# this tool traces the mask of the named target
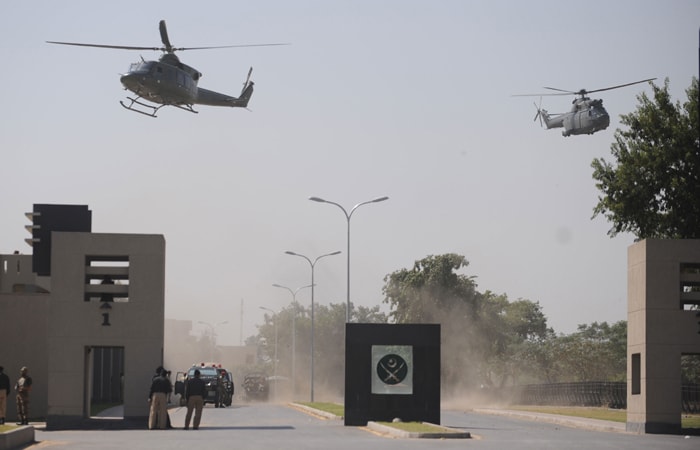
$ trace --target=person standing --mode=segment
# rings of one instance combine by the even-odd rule
[[[148,428],[153,429],[157,427],[164,430],[167,425],[167,396],[172,390],[172,386],[166,375],[166,371],[162,368],[159,375],[153,378],[149,396],[150,408]]]
[[[4,373],[4,368],[0,365],[0,425],[5,424],[6,412],[6,404],[10,391],[10,380],[8,376]]]
[[[30,394],[29,396],[32,386],[32,378],[29,376],[27,367],[22,367],[20,371],[20,376],[15,385],[15,390],[17,393],[16,399],[18,419],[19,419],[18,425],[28,425]]]
[[[197,369],[195,369],[193,378],[188,378],[185,389],[185,394],[187,402],[187,410],[184,429],[188,430],[193,410],[194,409],[195,414],[194,416],[193,429],[198,430],[200,424],[202,411],[206,394],[206,387],[204,381],[200,378],[201,372]]]

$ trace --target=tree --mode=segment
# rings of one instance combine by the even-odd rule
[[[264,363],[263,369],[270,376],[274,368],[275,343],[277,343],[277,375],[296,380],[296,392],[299,397],[307,394],[308,382],[310,378],[311,316],[309,307],[290,305],[273,314],[265,314],[265,322],[258,326],[258,333],[255,339],[249,342],[255,342],[260,346],[261,358]],[[343,387],[345,359],[345,340],[346,304],[341,302],[337,304],[315,305],[314,318],[314,365],[315,389],[323,394],[329,394],[333,397],[343,394]],[[369,307],[360,306],[351,308],[351,320],[356,323],[387,323],[387,316],[379,311],[379,306]],[[292,359],[296,373],[292,374]],[[275,326],[277,337],[275,341]]]
[[[473,312],[478,302],[478,295],[473,277],[455,273],[461,269],[467,267],[469,263],[464,256],[453,254],[446,254],[438,256],[430,255],[423,259],[415,262],[412,269],[402,269],[384,277],[385,284],[383,291],[385,297],[384,302],[389,304],[391,309],[390,317],[397,323],[440,323],[445,316],[453,316],[457,314],[463,317],[468,311]]]
[[[596,186],[602,193],[594,210],[593,218],[602,214],[613,226],[607,233],[612,237],[622,232],[632,232],[638,239],[651,238],[700,238],[700,140],[700,126],[698,122],[698,79],[694,77],[691,85],[686,91],[688,98],[683,104],[672,102],[668,89],[669,82],[666,78],[663,88],[652,83],[653,99],[648,98],[644,92],[637,96],[639,103],[636,111],[621,116],[621,124],[628,126],[626,130],[617,129],[611,151],[616,163],[609,163],[600,157],[592,161]]]
[[[442,353],[441,358],[441,369],[443,388],[453,393],[464,388],[471,389],[483,386],[503,386],[509,381],[513,382],[527,366],[519,358],[526,355],[524,348],[527,343],[543,338],[547,331],[546,320],[538,303],[521,299],[511,303],[505,294],[497,295],[491,292],[479,293],[473,276],[457,273],[469,265],[464,256],[453,254],[435,255],[415,262],[412,269],[401,269],[385,277],[384,300],[391,308],[390,317],[397,323],[439,323],[441,327]]]

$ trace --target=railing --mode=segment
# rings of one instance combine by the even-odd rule
[[[555,383],[519,386],[514,388],[513,402],[518,404],[533,405],[576,406],[600,406],[618,409],[626,409],[627,393],[627,382],[573,382],[571,383]],[[700,384],[683,384],[681,395],[681,412],[691,414],[700,413]]]

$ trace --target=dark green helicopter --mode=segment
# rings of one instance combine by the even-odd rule
[[[651,78],[630,83],[588,91],[584,89],[577,91],[570,91],[549,87],[543,88],[560,92],[558,93],[532,94],[520,94],[514,96],[548,96],[575,95],[580,96],[572,101],[572,107],[570,112],[558,114],[550,114],[535,103],[537,111],[534,120],[540,119],[541,125],[545,125],[547,129],[564,127],[563,136],[586,134],[591,134],[605,129],[609,126],[610,118],[603,105],[602,99],[592,99],[586,96],[590,93],[600,92],[655,80],[657,78]]]
[[[266,46],[289,45],[280,43],[266,44],[255,44],[178,48],[172,46],[169,39],[165,22],[161,19],[159,26],[163,47],[148,47],[94,44],[48,41],[46,43],[90,47],[133,50],[151,50],[165,52],[158,61],[147,61],[143,59],[131,65],[127,73],[121,75],[120,80],[125,89],[137,94],[135,98],[126,96],[130,102],[127,106],[122,100],[120,104],[125,108],[154,118],[159,109],[165,106],[173,106],[194,113],[199,113],[193,109],[194,104],[202,105],[236,107],[246,108],[253,92],[254,82],[250,80],[252,69],[251,66],[239,97],[235,97],[198,87],[198,82],[202,75],[199,71],[181,62],[175,54],[175,51]],[[160,106],[152,106],[143,100],[158,104]]]

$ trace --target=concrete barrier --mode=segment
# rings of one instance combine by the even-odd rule
[[[19,426],[17,428],[0,434],[0,450],[9,450],[34,442],[35,438],[35,431],[33,426]]]

